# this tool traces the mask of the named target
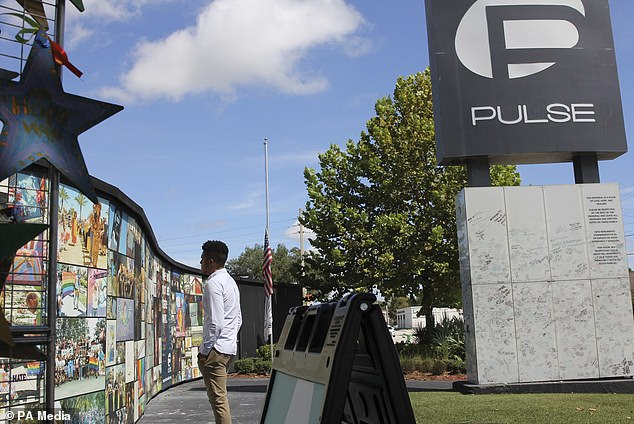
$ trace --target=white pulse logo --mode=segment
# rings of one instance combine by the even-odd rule
[[[499,77],[498,72],[505,71],[510,79],[526,77],[543,71],[555,64],[553,52],[556,56],[557,49],[570,49],[576,46],[579,40],[579,33],[577,28],[570,20],[547,17],[549,8],[560,13],[564,9],[585,16],[585,9],[581,0],[477,0],[468,10],[458,26],[455,39],[455,49],[460,62],[473,73],[488,78]],[[526,11],[526,19],[521,19],[516,15]],[[539,58],[535,57],[539,52],[534,49],[540,49],[545,55]],[[507,12],[516,14],[509,19],[503,15]],[[535,50],[532,57],[526,57],[531,54],[531,49]],[[537,14],[533,13],[535,9],[539,9]]]

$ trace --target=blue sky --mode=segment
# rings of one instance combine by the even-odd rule
[[[80,14],[69,4],[65,46],[71,60],[85,74],[80,80],[68,72],[64,73],[65,91],[121,104],[126,109],[80,136],[79,140],[90,174],[118,187],[144,209],[162,249],[177,261],[197,267],[203,240],[224,239],[230,247],[230,257],[237,257],[246,246],[262,243],[265,222],[264,157],[263,138],[269,139],[271,243],[298,247],[297,227],[292,227],[307,198],[302,174],[305,167],[317,167],[317,155],[334,143],[342,145],[349,139],[357,140],[378,98],[392,94],[397,77],[423,70],[429,65],[423,0],[401,0],[396,3],[372,0],[84,0],[86,11]],[[634,128],[634,1],[610,0],[610,4],[628,140]],[[600,165],[602,181],[621,184],[628,251],[634,252],[634,165],[631,152]],[[520,166],[523,184],[574,184],[572,164]]]

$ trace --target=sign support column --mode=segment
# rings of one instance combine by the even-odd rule
[[[575,184],[592,183],[600,183],[600,179],[597,155],[596,154],[591,154],[577,155],[573,157],[573,163],[575,179]]]

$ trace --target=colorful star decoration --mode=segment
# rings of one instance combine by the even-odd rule
[[[97,197],[92,186],[77,138],[80,134],[123,109],[124,107],[71,94],[65,93],[54,61],[51,46],[44,32],[40,31],[36,36],[25,67],[19,82],[0,80],[0,119],[4,124],[0,137],[0,181],[41,159],[45,159],[70,181],[93,202],[97,204]]]

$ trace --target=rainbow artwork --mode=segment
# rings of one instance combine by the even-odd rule
[[[88,362],[89,369],[96,371],[100,370],[99,369],[99,365],[98,358],[93,356],[92,355],[89,359],[89,364]]]
[[[41,363],[39,362],[28,362],[26,365],[27,375],[30,376],[35,376],[40,374],[41,368]]]
[[[74,287],[76,278],[76,274],[72,272],[64,271],[62,273],[61,296],[64,298],[74,292]]]

